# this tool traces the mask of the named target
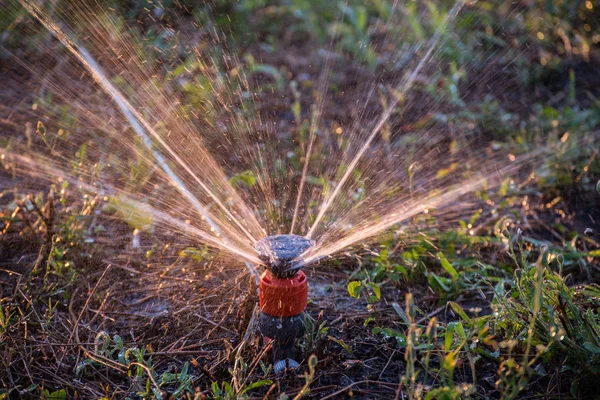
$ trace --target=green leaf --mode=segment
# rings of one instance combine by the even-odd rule
[[[273,383],[272,380],[267,379],[265,380],[261,380],[254,382],[241,390],[239,395],[242,395],[247,392],[253,389],[261,387],[270,385]]]
[[[299,101],[296,101],[292,104],[291,109],[293,114],[296,120],[299,120],[301,116],[301,105]]]
[[[584,344],[583,342],[583,347],[587,350],[595,354],[600,354],[600,348],[592,343],[590,342],[585,342]]]
[[[600,257],[600,250],[595,250],[588,252],[588,254],[587,255],[591,257]]]
[[[189,362],[185,362],[181,372],[178,378],[179,380],[179,382],[183,382],[186,378],[188,373],[189,366]]]
[[[381,296],[381,290],[379,286],[375,283],[370,282],[369,285],[369,286],[373,291],[377,300],[380,300]]]
[[[448,303],[454,312],[460,316],[462,320],[466,322],[470,325],[472,325],[472,321],[465,312],[463,308],[458,304],[454,302],[450,301]]]
[[[501,183],[498,193],[500,197],[505,197],[508,193],[509,188],[510,184],[510,178],[505,178]]]
[[[442,266],[451,276],[454,281],[459,275],[457,271],[456,270],[446,258],[443,253],[439,252],[438,257],[440,261]]]
[[[209,255],[208,247],[205,246],[205,247],[201,249],[193,247],[188,247],[183,250],[178,254],[181,256],[187,256],[191,257],[194,261],[199,262],[201,262],[206,259]]]
[[[450,289],[446,283],[444,282],[446,279],[437,275],[434,273],[429,273],[428,276],[428,282],[432,289],[437,290],[439,291],[440,289],[446,292],[450,292]]]
[[[388,328],[375,327],[372,331],[373,334],[381,334],[383,335],[385,339],[394,338],[395,338],[397,342],[400,347],[405,347],[407,342],[406,337],[406,336],[399,332],[395,330]]]
[[[364,327],[368,326],[368,324],[372,322],[376,322],[376,321],[373,317],[369,317],[364,321],[363,325]]]
[[[44,125],[41,121],[38,121],[37,126],[36,132],[40,135],[45,139],[46,133],[46,129]]]
[[[46,400],[62,400],[66,399],[66,393],[65,389],[61,389],[59,390],[51,393],[47,390],[44,390],[43,393],[42,398]]]
[[[453,322],[455,325],[455,332],[459,338],[459,339],[464,340],[466,339],[466,333],[464,329],[463,324],[460,322]]]
[[[408,325],[410,322],[405,312],[400,306],[398,303],[394,302],[392,303],[392,307],[400,317],[402,319],[404,323]]]
[[[219,385],[218,382],[212,382],[211,387],[211,389],[214,395],[218,396],[222,393]]]
[[[328,339],[336,343],[342,347],[350,356],[354,358],[354,355],[352,350],[350,346],[346,344],[343,340],[335,338],[331,336],[328,336]]]
[[[360,296],[361,289],[362,283],[359,281],[353,281],[349,283],[347,288],[349,293],[351,297],[358,299]]]
[[[450,352],[443,357],[443,364],[442,362],[443,367],[446,371],[446,375],[452,376],[452,373],[455,367],[458,360],[455,353],[454,352]]]
[[[453,340],[453,335],[456,327],[456,323],[449,323],[446,330],[445,334],[444,343],[444,350],[447,352],[451,351],[452,344]]]
[[[88,366],[94,365],[95,361],[94,361],[90,359],[86,359],[81,362],[77,364],[75,371],[75,376],[78,377],[79,377],[84,369]]]
[[[137,204],[123,196],[110,198],[110,203],[119,213],[126,222],[134,228],[142,230],[152,225],[153,221],[153,215],[145,209],[147,205],[143,204]]]
[[[356,9],[356,27],[362,34],[365,29],[367,25],[367,12],[366,8],[362,6],[358,6]]]
[[[253,187],[256,184],[257,180],[256,176],[254,172],[250,170],[246,170],[237,174],[230,178],[230,182],[232,186],[236,187],[245,186],[249,188]]]
[[[458,163],[452,163],[449,167],[444,169],[438,170],[437,174],[436,175],[436,179],[441,179],[445,177],[454,171],[458,167]]]
[[[308,175],[306,178],[306,183],[316,186],[325,186],[326,182],[324,178],[322,177],[316,177]]]
[[[227,393],[229,397],[227,397],[233,399],[235,398],[235,394],[232,387],[228,382],[224,382],[223,385],[223,387],[226,393]]]

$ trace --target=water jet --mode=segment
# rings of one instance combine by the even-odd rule
[[[272,341],[274,373],[279,373],[287,369],[294,369],[299,365],[295,358],[295,340],[304,333],[304,314],[307,304],[308,284],[306,275],[296,266],[295,259],[315,244],[313,240],[300,236],[291,234],[268,236],[256,242],[256,249],[261,260],[266,266],[266,270],[261,276],[259,285],[260,293],[260,307],[261,313],[259,327],[261,334],[268,340]]]

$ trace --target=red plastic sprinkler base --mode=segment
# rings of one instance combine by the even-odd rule
[[[262,274],[260,281],[260,307],[261,311],[260,328],[261,334],[272,341],[274,372],[279,373],[287,369],[293,369],[299,366],[295,360],[295,340],[304,334],[304,313],[307,303],[308,285],[306,275],[301,271],[288,278],[277,278],[268,270]]]
[[[277,278],[268,270],[262,274],[259,285],[260,291],[260,308],[263,313],[276,317],[288,317],[298,315],[306,309],[307,302],[308,286],[306,275],[302,270],[291,277],[287,278]]]

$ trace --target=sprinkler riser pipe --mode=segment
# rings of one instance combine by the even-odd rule
[[[274,317],[261,312],[259,327],[261,334],[267,339],[272,342],[272,352],[273,362],[275,366],[275,373],[279,373],[288,368],[296,368],[298,364],[295,360],[295,341],[304,334],[304,312],[298,315],[289,317]]]

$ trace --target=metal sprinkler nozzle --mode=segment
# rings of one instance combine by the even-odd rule
[[[307,303],[308,285],[306,275],[298,268],[294,268],[292,261],[315,244],[315,242],[305,237],[294,235],[276,235],[266,237],[257,242],[256,247],[260,259],[266,264],[267,270],[262,274],[259,285],[261,317],[259,326],[262,335],[272,341],[274,372],[279,373],[287,369],[295,369],[299,364],[295,360],[295,339],[304,334],[304,313]]]
[[[277,278],[284,278],[293,276],[299,270],[294,268],[292,261],[300,255],[315,245],[315,241],[302,236],[290,234],[282,234],[280,235],[268,236],[258,241],[255,246],[258,253],[258,257],[266,264],[267,269],[271,271]]]

